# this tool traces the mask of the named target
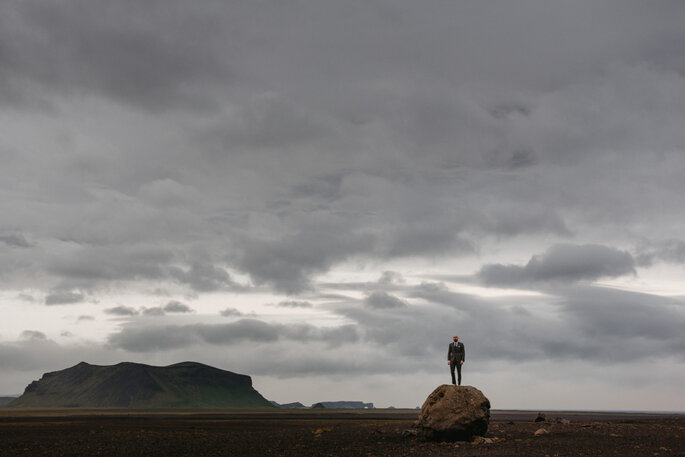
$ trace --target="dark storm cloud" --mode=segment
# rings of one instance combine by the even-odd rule
[[[363,337],[378,344],[399,346],[410,353],[418,351],[427,355],[442,348],[453,333],[458,333],[467,344],[473,357],[479,360],[508,360],[527,361],[550,360],[584,360],[600,363],[617,363],[650,359],[655,357],[683,359],[679,349],[685,345],[680,329],[685,322],[685,315],[682,301],[658,296],[590,286],[573,286],[557,289],[553,295],[485,299],[451,291],[441,283],[425,283],[415,288],[411,295],[433,306],[409,307],[400,313],[378,317],[366,311],[355,308],[342,308],[337,311],[356,322]],[[625,351],[628,340],[640,342],[634,351]]]
[[[177,301],[170,301],[164,306],[163,310],[168,313],[189,313],[194,312],[192,308],[185,304]]]
[[[344,260],[350,256],[370,249],[372,245],[372,238],[364,234],[339,233],[332,227],[323,227],[315,229],[308,229],[276,241],[272,240],[250,240],[244,247],[244,252],[237,265],[248,273],[257,284],[270,284],[277,290],[292,294],[300,292],[310,287],[309,275],[326,271],[332,264]]]
[[[22,339],[31,340],[47,340],[47,338],[45,334],[39,331],[30,330],[26,330],[21,333],[21,337]]]
[[[344,177],[349,173],[345,172],[313,177],[309,181],[294,185],[291,191],[293,198],[309,198],[315,196],[324,201],[333,201],[343,197],[342,183]]]
[[[3,2],[0,12],[0,97],[6,100],[34,96],[61,106],[40,118],[27,116],[0,147],[10,167],[6,177],[36,175],[38,197],[6,203],[8,213],[20,216],[7,233],[27,233],[37,249],[50,251],[47,263],[37,254],[13,253],[6,270],[43,270],[83,290],[115,281],[172,280],[199,292],[242,289],[228,271],[246,273],[254,283],[292,294],[313,287],[311,278],[349,259],[446,258],[477,253],[489,234],[504,240],[521,236],[579,237],[600,216],[624,226],[651,218],[644,212],[683,190],[676,181],[679,161],[669,165],[674,180],[659,179],[663,194],[636,191],[633,182],[655,182],[642,163],[653,164],[649,150],[658,155],[683,145],[680,48],[682,5],[582,1],[568,6],[528,0],[522,6],[500,1],[495,8],[464,2],[341,4],[335,1],[275,2],[116,2],[71,0],[58,3],[33,0]],[[98,116],[78,104],[90,97],[97,98]],[[54,239],[69,240],[80,247],[55,246]],[[612,150],[621,151],[625,161],[610,161]],[[41,195],[50,195],[49,222]],[[26,132],[48,132],[34,143]],[[53,162],[42,151],[60,150]],[[592,175],[610,166],[615,174]],[[199,117],[196,109],[214,107]],[[43,178],[63,176],[57,183]]]
[[[549,233],[568,238],[572,233],[566,223],[558,212],[539,204],[530,204],[525,206],[503,206],[493,205],[481,220],[477,221],[481,229],[499,236],[511,237],[524,234],[539,233]]]
[[[134,308],[120,305],[115,307],[104,309],[104,311],[106,314],[118,316],[133,316],[138,315],[138,311]]]
[[[669,239],[657,242],[643,242],[638,248],[637,260],[641,266],[650,266],[656,261],[685,264],[685,242],[678,239]]]
[[[400,283],[404,283],[405,281],[401,273],[393,271],[384,271],[378,281],[379,284],[387,284]]]
[[[369,307],[375,309],[384,309],[401,308],[407,306],[406,302],[398,298],[383,291],[375,291],[370,294],[364,299],[364,304]]]
[[[519,367],[528,362],[568,363],[581,362],[604,367],[620,364],[632,364],[656,360],[681,361],[685,343],[680,330],[685,323],[682,301],[650,295],[589,286],[560,287],[554,296],[505,297],[498,299],[489,299],[453,292],[444,284],[426,283],[416,287],[410,296],[424,304],[393,309],[393,313],[386,313],[353,304],[336,310],[355,324],[328,328],[297,324],[291,325],[273,324],[255,320],[241,320],[231,324],[167,325],[144,327],[127,326],[110,336],[108,348],[142,354],[153,352],[174,354],[194,348],[205,356],[225,360],[227,349],[232,348],[230,359],[251,374],[305,377],[314,374],[333,375],[341,373],[378,374],[417,372],[434,372],[436,363],[443,361],[451,335],[458,332],[467,346],[467,363],[483,367],[489,363],[517,363]],[[15,344],[0,343],[0,359],[10,367],[17,366],[19,354],[35,365],[38,351],[50,352],[62,361],[66,350],[47,339],[24,340],[21,348]],[[274,344],[281,348],[275,353]]]
[[[251,104],[242,108],[221,126],[209,131],[207,135],[213,137],[219,148],[227,150],[238,148],[274,149],[278,150],[290,146],[295,146],[322,139],[334,132],[333,126],[327,123],[313,112],[309,112],[298,105],[275,96],[271,96],[263,99],[254,100]],[[335,182],[339,175],[332,175],[318,179],[314,185],[299,185],[294,188],[294,193],[312,195],[312,191],[317,192],[322,196],[334,191]]]
[[[59,254],[52,254],[47,263],[48,270],[54,274],[75,281],[101,282],[123,280],[129,280],[138,278],[159,279],[169,275],[164,270],[164,266],[175,259],[169,250],[160,247],[148,245],[128,245],[124,246],[98,245],[102,242],[94,241],[80,243],[74,242],[68,242],[66,248],[60,249]]]
[[[82,292],[78,291],[72,291],[67,290],[63,291],[55,291],[49,294],[45,298],[45,305],[52,305],[71,304],[83,302],[85,300],[85,296]]]
[[[567,316],[577,320],[584,336],[594,339],[625,338],[633,338],[653,340],[683,340],[681,328],[685,321],[685,317],[682,312],[683,301],[645,294],[609,289],[580,287],[572,289],[564,298],[563,303]]]
[[[185,270],[171,266],[169,270],[172,277],[181,283],[189,285],[192,289],[201,292],[206,292],[236,288],[241,287],[233,281],[229,273],[222,267],[206,263],[193,263],[189,269]]]
[[[468,240],[460,237],[457,231],[447,230],[444,225],[424,220],[420,221],[409,222],[404,226],[391,229],[385,242],[387,246],[381,253],[390,258],[397,257],[406,257],[441,254],[457,252],[462,253],[473,253],[475,249],[474,245]]]
[[[31,245],[26,239],[23,235],[11,234],[13,235],[0,235],[0,242],[1,242],[9,246],[15,247],[26,248],[31,247]]]
[[[188,8],[178,2],[110,2],[74,0],[59,2],[32,0],[3,2],[0,14],[3,18],[0,37],[2,41],[0,75],[6,97],[28,97],[30,88],[40,87],[61,95],[98,94],[145,109],[160,110],[172,107],[198,108],[212,106],[212,98],[196,88],[230,80],[229,59],[221,58],[220,50],[230,55],[232,46],[229,42],[219,50],[214,42],[221,24],[210,11],[203,12],[201,8]]]
[[[633,360],[638,360],[670,358],[683,359],[680,352],[685,346],[685,340],[680,329],[685,323],[682,301],[651,295],[610,289],[586,287],[579,287],[571,290],[561,298],[566,325],[575,330],[575,337],[569,334],[570,341],[549,341],[545,343],[545,352],[558,359],[577,357],[602,362],[627,362]],[[639,342],[629,355],[624,352],[625,344]]]
[[[47,264],[50,272],[64,278],[68,282],[78,286],[87,284],[102,285],[117,281],[156,280],[170,280],[186,286],[197,292],[208,292],[220,290],[231,290],[244,288],[232,280],[231,276],[224,268],[205,256],[197,260],[180,258],[169,248],[149,244],[116,246],[108,245],[100,246],[95,243],[77,243],[69,242],[68,249],[64,249],[58,254],[54,254]]]
[[[235,308],[230,307],[225,309],[220,312],[220,315],[225,317],[240,316],[253,315],[253,313],[246,313],[242,312],[236,308]]]
[[[329,328],[317,327],[305,324],[272,324],[252,319],[244,319],[228,324],[199,324],[180,326],[128,327],[123,329],[119,332],[111,335],[108,339],[110,345],[133,352],[146,352],[162,350],[170,350],[197,344],[226,345],[233,345],[245,342],[260,343],[272,343],[279,340],[303,342],[314,341],[322,341],[333,347],[343,344],[357,341],[358,337],[355,327],[350,325]]]
[[[162,246],[156,246],[151,243],[124,245],[112,245],[108,243],[101,246],[99,241],[78,243],[71,242],[67,244],[67,249],[61,249],[59,254],[53,254],[48,264],[49,271],[76,285],[85,284],[102,285],[118,281],[134,281],[143,279],[158,280],[170,280],[187,286],[196,291],[203,292],[239,288],[225,269],[206,258],[189,260],[180,258],[169,248]],[[128,228],[133,228],[135,224]]]
[[[405,293],[410,287],[405,279],[400,273],[392,271],[384,271],[376,281],[356,282],[318,282],[317,285],[321,290],[332,290],[348,292],[353,291],[363,292],[367,296],[373,292],[398,293]],[[327,292],[325,293],[318,293],[316,297],[323,300],[330,300],[338,302],[347,302],[351,300],[350,296],[342,294],[338,294]]]
[[[165,312],[163,308],[161,307],[152,307],[150,308],[143,308],[142,310],[142,314],[148,316],[164,316]]]
[[[151,2],[10,0],[0,3],[0,105],[6,121],[0,127],[0,215],[12,224],[0,227],[1,275],[7,289],[49,291],[141,290],[186,288],[195,293],[244,292],[252,286],[293,294],[312,289],[312,293],[289,301],[311,300],[357,324],[330,329],[242,320],[224,325],[125,327],[109,339],[112,346],[139,353],[213,349],[224,355],[224,345],[235,347],[263,372],[274,367],[287,373],[374,373],[434,369],[430,358],[445,351],[444,335],[462,334],[470,357],[485,361],[587,360],[601,364],[685,353],[674,328],[683,324],[680,304],[661,297],[613,294],[598,288],[581,289],[579,282],[634,274],[636,264],[683,261],[678,242],[654,245],[632,256],[623,250],[639,239],[675,239],[682,221],[685,67],[682,47],[685,6],[682,2],[604,1],[549,2],[544,0],[477,2],[340,2],[336,0]],[[539,289],[547,294],[487,299],[453,291],[444,284],[406,285],[393,275],[355,283],[317,284],[317,277],[345,262],[366,268],[403,270],[398,275],[416,275],[417,265],[448,263],[459,255],[498,263],[497,252],[513,252],[519,259],[527,246],[571,240],[578,245],[558,245],[520,265],[486,264],[476,277],[488,285]],[[50,362],[39,351],[69,359],[43,339],[22,353],[5,344],[14,362],[30,352],[32,364]],[[317,342],[271,365],[256,355],[274,341],[287,349]],[[624,348],[631,332],[643,342],[634,352]],[[340,343],[334,358],[316,351]],[[130,316],[142,311],[126,308],[110,315]],[[229,307],[222,316],[244,316]]]
[[[443,282],[424,282],[419,285],[414,287],[412,291],[410,291],[410,296],[424,299],[430,302],[453,305],[457,303],[467,304],[469,306],[474,306],[479,301],[476,297],[471,295],[452,292]]]
[[[599,245],[578,245],[560,244],[551,247],[543,254],[533,256],[525,266],[493,264],[483,266],[476,276],[486,285],[499,286],[515,286],[530,283],[563,281],[561,282],[591,281],[607,277],[616,277],[635,273],[635,261],[630,253],[611,247]]]
[[[635,264],[646,265],[636,251],[634,261],[622,251],[642,237],[658,240],[678,237],[682,216],[685,68],[682,49],[685,6],[681,2],[605,1],[550,2],[541,0],[478,2],[340,2],[336,1],[134,2],[9,0],[0,4],[0,104],[6,121],[0,133],[0,214],[13,225],[0,227],[0,234],[26,234],[31,250],[0,241],[2,283],[20,290],[82,290],[94,295],[97,286],[186,288],[199,293],[240,289],[236,277],[289,293],[315,289],[311,296],[293,297],[292,301],[317,300],[317,309],[332,309],[354,324],[324,335],[324,328],[257,323],[223,326],[126,326],[112,337],[110,354],[146,357],[153,351],[171,357],[189,351],[219,360],[244,358],[249,374],[435,373],[442,367],[449,337],[457,331],[467,345],[467,363],[526,366],[526,362],[540,362],[548,368],[587,362],[590,368],[655,361],[682,361],[685,343],[676,331],[683,326],[682,304],[671,299],[583,287],[577,282],[634,273]],[[417,265],[475,254],[496,263],[498,249],[524,259],[543,248],[521,253],[533,243],[554,244],[572,238],[574,243],[612,244],[619,249],[546,253],[480,277],[489,285],[534,286],[546,295],[485,298],[457,292],[458,283],[411,286],[397,282],[338,284],[341,295],[319,304],[316,277],[344,262],[416,275]],[[40,339],[0,345],[2,370],[27,366],[60,369],[94,355],[93,347],[63,346]],[[412,305],[375,309],[358,298],[360,292],[394,298]],[[649,261],[678,262],[677,245],[644,251]]]

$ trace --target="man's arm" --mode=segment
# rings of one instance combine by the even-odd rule
[[[447,353],[448,366],[450,363],[450,358],[452,351],[452,345],[451,342],[448,346],[448,355]]]
[[[461,360],[462,365],[463,364],[465,360],[465,348],[462,342]]]

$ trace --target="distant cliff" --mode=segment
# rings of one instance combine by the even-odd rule
[[[293,402],[284,404],[280,404],[274,401],[271,401],[271,404],[279,408],[288,409],[302,409],[306,408],[306,406],[299,402]]]
[[[26,387],[24,394],[10,403],[9,407],[67,408],[71,407],[90,408],[126,408],[149,409],[174,408],[273,408],[272,404],[254,389],[250,377],[194,362],[185,362],[163,367],[126,362],[110,366],[97,366],[82,362],[77,365],[63,370],[44,374],[39,381],[34,381]]]
[[[4,406],[15,400],[18,397],[0,397],[0,406]]]
[[[321,408],[342,409],[375,409],[373,403],[366,403],[359,401],[333,401],[331,402],[319,402],[312,405],[311,408],[317,409]]]

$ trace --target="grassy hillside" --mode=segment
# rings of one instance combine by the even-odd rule
[[[42,378],[29,384],[22,396],[10,403],[8,407],[70,407],[158,409],[165,408],[269,408],[274,407],[253,388],[251,377],[222,370],[194,362],[185,362],[164,367],[158,367],[126,362],[111,366],[96,366],[82,362],[75,366],[64,370],[44,374]]]

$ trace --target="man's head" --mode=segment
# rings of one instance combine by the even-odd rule
[[[456,342],[458,341],[459,337],[459,336],[455,334],[454,336],[453,334],[453,341]]]

